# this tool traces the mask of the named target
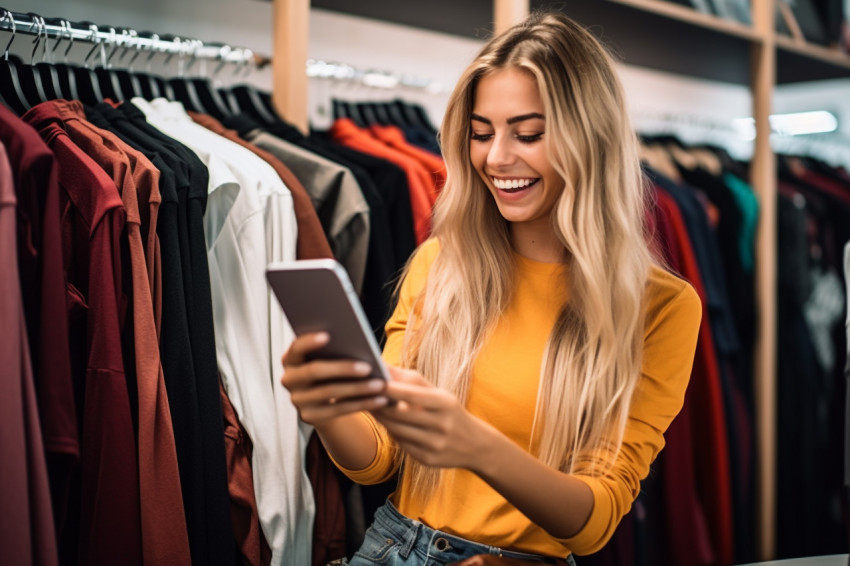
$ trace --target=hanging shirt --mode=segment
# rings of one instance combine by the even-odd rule
[[[216,353],[222,381],[233,407],[254,444],[253,470],[258,510],[264,534],[272,549],[272,564],[309,564],[314,502],[303,465],[303,453],[307,440],[298,423],[297,412],[279,385],[279,361],[294,336],[264,279],[268,262],[295,259],[297,228],[290,194],[272,169],[249,151],[194,123],[180,104],[158,99],[151,103],[137,98],[132,101],[154,126],[190,147],[210,168],[210,196],[204,216],[216,334]]]
[[[63,223],[69,328],[73,377],[78,391],[84,392],[77,405],[82,415],[79,511],[72,519],[70,512],[66,529],[78,529],[78,535],[67,535],[71,544],[62,548],[63,560],[93,565],[141,565],[141,537],[138,471],[134,433],[120,340],[119,305],[122,300],[120,237],[124,230],[125,216],[121,199],[112,180],[70,140],[57,113],[49,106],[39,104],[24,115],[23,119],[35,127],[52,150],[61,169]]]
[[[206,193],[209,173],[195,154],[148,124],[142,113],[126,103],[118,110],[102,103],[97,111],[109,119],[109,125],[127,141],[132,142],[161,167],[161,201],[156,229],[160,242],[161,286],[160,352],[169,398],[192,561],[194,565],[224,564],[233,551],[224,479],[220,487],[212,478],[206,479],[217,466],[223,469],[224,456],[216,456],[215,441],[223,436],[222,418],[214,414],[219,405],[201,410],[199,391],[210,379],[205,379],[203,351],[196,352],[190,330],[212,330],[212,316],[206,321],[201,317],[194,318],[188,306],[188,298],[203,294],[203,288],[194,289],[192,280],[202,280],[203,271],[207,271],[205,245],[200,256],[205,262],[201,265],[189,255],[189,233],[195,229],[188,217],[186,202],[195,185],[201,183],[201,190]],[[210,385],[217,386],[217,370],[213,353],[206,353],[213,358],[213,379]],[[219,499],[224,499],[225,505],[217,505]],[[192,160],[197,161],[197,167],[192,167]]]
[[[28,323],[28,337],[45,452],[49,453],[48,466],[53,498],[53,512],[57,532],[61,532],[66,506],[71,475],[79,460],[79,438],[70,362],[65,279],[63,266],[60,216],[58,166],[52,152],[34,129],[0,104],[0,140],[5,145],[12,171],[17,202],[18,250],[17,256],[24,310]]]
[[[362,291],[371,228],[369,222],[369,208],[357,183],[351,172],[339,165],[288,142],[261,131],[254,131],[245,136],[250,142],[274,155],[287,164],[309,192],[331,245],[334,255],[345,268],[358,294]]]
[[[359,128],[349,119],[338,119],[330,129],[330,134],[335,141],[350,148],[365,152],[388,160],[402,168],[408,177],[416,243],[421,244],[430,235],[431,225],[431,215],[435,189],[432,176],[417,160],[389,147],[375,139],[366,131]]]
[[[370,125],[369,131],[376,139],[420,162],[431,175],[433,179],[434,190],[428,193],[432,208],[436,200],[437,196],[445,184],[447,173],[445,164],[442,158],[407,142],[401,129],[391,126]]]
[[[145,156],[129,147],[110,132],[97,128],[86,120],[81,103],[77,101],[53,101],[45,103],[52,105],[64,122],[70,138],[112,177],[124,204],[132,290],[132,307],[129,315],[132,320],[132,330],[126,330],[134,342],[135,378],[138,391],[138,419],[137,424],[143,556],[146,565],[187,564],[191,561],[171,415],[159,352],[145,248],[141,233],[143,210],[146,225],[150,225],[150,216],[156,217],[160,201],[159,173]],[[143,197],[144,207],[140,206],[139,197]]]
[[[293,199],[293,206],[297,223],[297,259],[326,258],[333,258],[333,253],[323,231],[315,209],[307,191],[291,170],[279,159],[272,154],[242,139],[236,131],[225,127],[222,123],[210,116],[192,112],[188,112],[195,122],[216,133],[244,147],[255,154],[269,164],[291,192]]]

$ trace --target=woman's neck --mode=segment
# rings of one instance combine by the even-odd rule
[[[527,223],[511,223],[510,228],[510,236],[512,245],[515,251],[526,258],[536,261],[548,263],[561,263],[564,259],[564,247],[557,237],[549,222],[545,224],[531,225]]]

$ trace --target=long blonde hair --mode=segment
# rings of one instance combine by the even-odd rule
[[[645,190],[640,170],[637,144],[611,57],[592,35],[567,17],[557,13],[537,13],[488,42],[460,79],[451,96],[440,134],[449,177],[434,209],[433,234],[441,243],[417,307],[422,316],[408,326],[402,363],[419,371],[431,382],[466,401],[473,363],[489,331],[512,300],[514,264],[508,226],[469,159],[470,121],[478,80],[496,70],[518,67],[536,80],[545,108],[547,153],[566,186],[551,213],[552,226],[564,247],[565,281],[569,296],[548,339],[543,359],[532,438],[540,437],[529,450],[550,467],[567,472],[602,473],[610,465],[620,447],[631,398],[640,373],[643,333],[643,297],[651,263],[645,232]],[[441,473],[400,454],[407,476],[415,493],[424,494],[434,487]]]

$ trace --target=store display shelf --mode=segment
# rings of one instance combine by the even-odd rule
[[[791,37],[778,35],[775,40],[777,51],[777,82],[781,84],[796,82],[841,78],[850,78],[850,54],[846,54],[834,49],[802,42]]]
[[[750,26],[742,23],[721,18],[713,15],[700,12],[686,6],[672,3],[662,0],[605,0],[609,3],[628,6],[661,16],[672,19],[731,35],[754,42],[762,41],[762,36]]]

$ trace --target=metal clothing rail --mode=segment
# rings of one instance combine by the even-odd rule
[[[89,22],[73,22],[60,18],[46,18],[34,13],[20,13],[0,8],[0,30],[11,31],[13,35],[20,33],[59,40],[80,41],[107,47],[122,48],[195,58],[215,60],[225,63],[247,63],[255,60],[255,55],[250,49],[219,43],[205,42],[196,39],[179,37],[172,35],[162,35],[145,31],[139,32],[131,28],[123,27],[99,25]]]
[[[328,62],[314,59],[307,59],[307,76],[311,78],[320,78],[355,82],[363,85],[380,89],[393,89],[399,87],[404,87],[409,89],[422,90],[432,94],[444,94],[451,91],[447,86],[431,79],[419,76],[372,69],[362,69],[343,63]]]

